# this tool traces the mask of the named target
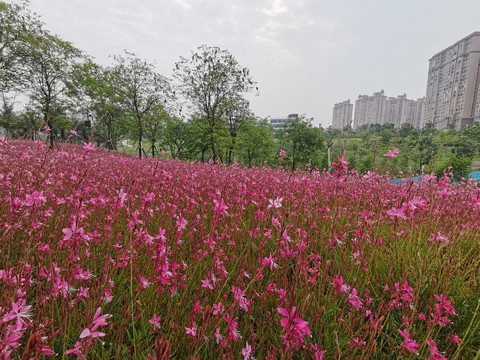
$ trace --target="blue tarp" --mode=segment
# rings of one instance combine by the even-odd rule
[[[475,180],[480,181],[480,171],[476,171],[469,173],[468,177],[470,177],[474,179]]]
[[[395,179],[390,179],[390,182],[396,184],[400,184],[405,183],[411,180],[418,183],[421,183],[421,178],[419,177],[409,177],[411,178]]]
[[[390,179],[390,182],[396,184],[400,184],[405,183],[411,180],[412,180],[418,183],[421,183],[421,178],[419,177],[409,177],[411,178],[397,179]],[[470,172],[468,175],[469,178],[472,178],[477,181],[480,181],[480,171],[473,171],[475,172]]]

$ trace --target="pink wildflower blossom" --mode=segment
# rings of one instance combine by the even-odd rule
[[[242,349],[241,353],[244,358],[244,360],[247,360],[254,359],[251,345],[248,344],[248,341],[247,341],[245,346],[246,347]]]
[[[384,156],[389,158],[391,160],[393,158],[397,157],[399,151],[398,148],[394,148],[393,150],[389,150],[386,155],[385,153]]]

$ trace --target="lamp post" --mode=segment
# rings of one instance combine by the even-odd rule
[[[93,116],[89,113],[87,113],[87,120],[85,120],[85,126],[88,130],[88,140],[91,141],[91,129]]]

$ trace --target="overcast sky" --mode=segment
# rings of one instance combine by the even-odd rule
[[[428,60],[433,55],[473,32],[480,31],[480,0],[252,0],[31,0],[31,8],[41,16],[48,29],[86,52],[102,64],[110,65],[109,55],[122,53],[126,49],[155,64],[161,74],[171,77],[175,62],[202,44],[219,47],[230,51],[243,67],[248,67],[259,87],[260,95],[251,100],[253,111],[259,116],[285,117],[290,113],[304,114],[315,119],[313,123],[330,126],[334,103],[349,99],[354,103],[359,94],[369,94],[384,89],[387,96],[395,96],[405,93],[412,99],[425,96]]]

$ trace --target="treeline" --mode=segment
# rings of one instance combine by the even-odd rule
[[[476,123],[457,132],[453,127],[445,131],[438,131],[432,124],[428,124],[422,129],[413,128],[410,124],[405,124],[399,129],[395,129],[391,124],[363,126],[355,131],[351,130],[344,132],[337,130],[326,131],[327,144],[332,147],[332,152],[335,157],[343,151],[346,156],[346,160],[350,162],[349,166],[363,172],[374,169],[382,173],[388,172],[394,176],[420,175],[434,172],[440,177],[444,171],[453,172],[457,180],[468,175],[472,168],[472,161],[480,162],[479,156],[480,146],[480,123]],[[386,157],[388,150],[398,148],[398,155],[393,158]]]
[[[350,162],[349,166],[363,172],[374,169],[396,175],[434,171],[440,173],[452,165],[456,176],[465,176],[479,151],[480,131],[478,124],[458,132],[452,129],[439,132],[429,125],[421,131],[406,124],[398,131],[388,124],[343,131],[313,127],[311,119],[301,116],[288,124],[284,130],[274,131],[266,119],[260,119],[253,113],[245,96],[249,93],[258,94],[258,88],[247,68],[242,67],[230,52],[214,47],[200,46],[187,57],[180,57],[169,77],[159,74],[153,65],[130,52],[112,56],[112,63],[107,66],[98,65],[87,53],[48,31],[40,18],[29,10],[27,1],[11,4],[0,1],[0,88],[1,98],[0,125],[10,137],[48,140],[52,148],[56,142],[93,142],[96,146],[114,150],[123,149],[122,143],[132,143],[139,156],[169,156],[175,159],[209,161],[232,164],[235,160],[246,165],[281,165],[293,170],[300,167],[308,169],[326,169],[340,155]],[[392,148],[399,148],[399,156],[391,159],[382,155]],[[19,99],[26,103],[22,111],[16,111],[15,102]]]
[[[201,46],[187,58],[180,57],[170,78],[158,73],[153,65],[129,52],[113,56],[111,66],[101,66],[83,51],[48,31],[38,17],[30,11],[27,1],[11,4],[0,1],[0,82],[1,102],[0,125],[10,137],[35,139],[39,137],[47,138],[52,148],[56,142],[93,142],[108,149],[117,150],[124,140],[133,140],[140,156],[157,156],[163,148],[175,159],[196,159],[232,163],[235,156],[248,164],[259,164],[272,156],[273,144],[272,130],[267,121],[257,118],[252,112],[244,94],[259,91],[247,68],[242,68],[230,52],[215,47]],[[16,99],[26,99],[24,111],[15,112]]]

